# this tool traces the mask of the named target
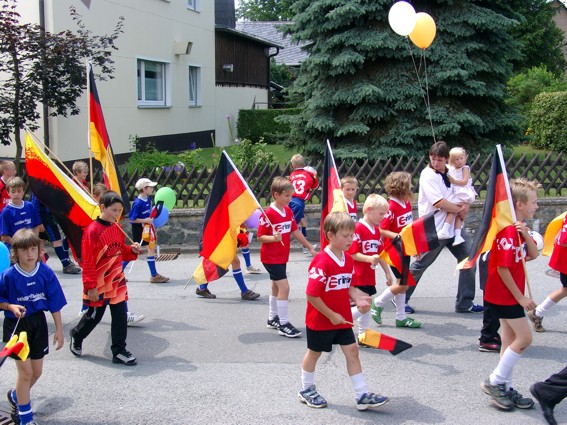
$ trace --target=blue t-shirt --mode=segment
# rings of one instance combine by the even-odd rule
[[[142,218],[146,218],[150,217],[151,212],[152,208],[152,202],[150,197],[144,200],[139,195],[134,201],[132,205],[131,209],[129,213],[129,220],[131,221]]]
[[[24,228],[32,229],[40,225],[41,223],[38,212],[33,205],[33,204],[24,200],[22,205],[15,205],[11,202],[8,203],[1,213],[1,234],[13,237],[17,230]]]
[[[63,291],[55,274],[48,266],[41,262],[38,262],[35,269],[29,273],[20,268],[18,264],[13,265],[3,272],[0,278],[0,303],[4,302],[21,305],[26,308],[26,315],[29,316],[40,311],[48,311],[55,313],[61,310],[67,303]],[[5,317],[10,318],[15,318],[12,312],[5,310]]]

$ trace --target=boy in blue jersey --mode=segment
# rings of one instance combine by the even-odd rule
[[[1,239],[9,249],[12,243],[12,237],[18,230],[23,228],[32,229],[37,236],[39,233],[39,227],[41,223],[39,213],[31,203],[23,200],[25,185],[24,181],[19,177],[14,177],[8,181],[7,186],[8,193],[10,197],[10,201],[2,211],[1,218]]]
[[[0,308],[6,311],[3,326],[3,342],[9,341],[12,335],[26,331],[30,352],[25,362],[16,357],[17,379],[17,389],[8,391],[8,400],[11,406],[11,416],[14,424],[35,424],[30,401],[30,390],[42,374],[43,358],[49,351],[49,333],[44,311],[50,311],[55,325],[55,332],[53,343],[58,351],[64,344],[61,310],[66,304],[66,300],[58,280],[53,271],[44,263],[40,262],[40,238],[30,229],[20,229],[12,236],[12,256],[15,263],[0,276]]]
[[[133,202],[129,215],[129,220],[132,226],[132,237],[133,241],[139,243],[148,247],[147,263],[151,273],[150,283],[166,283],[170,279],[157,273],[155,262],[155,248],[157,241],[153,244],[147,242],[142,239],[143,230],[145,225],[152,226],[154,220],[150,216],[152,209],[152,205],[151,196],[157,183],[152,181],[147,178],[141,178],[136,182],[135,186],[139,193],[138,197]],[[123,262],[123,269],[124,269],[129,262]]]

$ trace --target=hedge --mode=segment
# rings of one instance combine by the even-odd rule
[[[567,91],[560,92],[540,93],[534,98],[530,112],[530,117],[529,124],[532,140],[531,144],[537,148],[550,150],[556,152],[563,152],[567,151]]]
[[[290,130],[290,124],[278,122],[274,118],[284,115],[295,115],[300,112],[300,108],[292,108],[288,109],[262,109],[240,110],[238,116],[237,130],[238,138],[243,139],[245,138],[257,143],[262,137],[265,143],[270,144],[274,144],[284,135],[289,134]]]

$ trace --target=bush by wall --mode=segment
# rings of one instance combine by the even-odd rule
[[[534,98],[532,105],[529,124],[530,128],[530,134],[532,138],[532,145],[537,148],[551,150],[557,152],[567,152],[567,123],[564,117],[567,117],[567,91],[560,92],[546,93],[541,93]]]
[[[290,130],[289,124],[280,122],[276,118],[283,115],[295,115],[299,113],[300,109],[295,108],[291,109],[264,109],[240,110],[238,116],[237,133],[239,139],[248,139],[256,142],[263,138],[265,143],[270,144],[274,144],[284,135],[289,134]]]

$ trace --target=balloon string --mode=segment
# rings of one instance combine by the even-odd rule
[[[424,68],[426,93],[427,97],[427,107],[429,118],[432,134],[434,143],[436,140],[434,128],[432,120],[430,101],[429,95],[428,82],[428,77],[426,61],[426,49],[422,49],[423,60]]]

